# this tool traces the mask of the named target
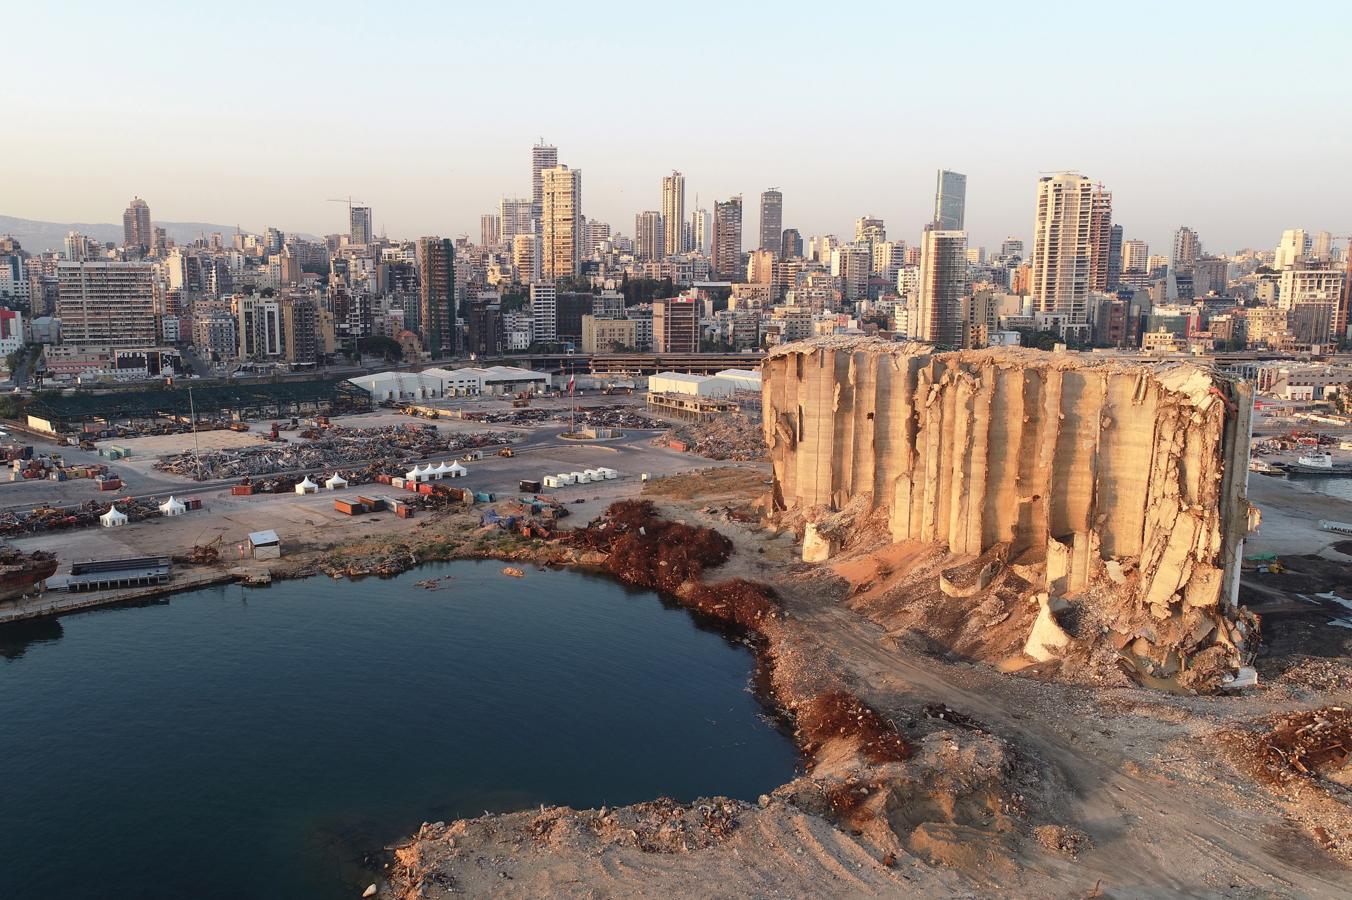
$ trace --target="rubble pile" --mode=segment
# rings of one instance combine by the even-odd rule
[[[815,755],[829,741],[840,739],[852,739],[857,742],[861,755],[871,763],[899,762],[910,758],[912,750],[909,744],[885,718],[858,698],[844,691],[829,691],[814,696],[795,709],[797,724],[804,740],[804,750]]]
[[[511,444],[519,437],[509,432],[483,432],[443,435],[432,425],[407,424],[377,428],[348,428],[336,426],[302,432],[298,442],[204,452],[200,455],[187,451],[162,458],[154,464],[157,469],[194,480],[252,477],[304,470],[315,472],[343,470],[379,461],[387,474],[401,474],[404,463],[442,453],[456,453],[466,450]]]
[[[1262,774],[1274,783],[1280,784],[1298,777],[1309,778],[1334,774],[1346,769],[1352,756],[1352,710],[1335,706],[1328,706],[1286,715],[1276,719],[1259,739],[1255,751]]]
[[[627,500],[613,503],[601,519],[574,533],[570,538],[575,546],[607,553],[605,567],[617,577],[628,583],[674,593],[687,581],[697,580],[705,569],[722,564],[731,556],[732,544],[726,537],[711,529],[665,520],[658,516],[653,503],[647,500]]]
[[[670,429],[657,439],[658,443],[665,444],[676,441],[685,446],[689,452],[714,460],[753,461],[765,459],[767,450],[762,425],[758,422],[753,422],[743,415],[739,413],[707,419],[697,423],[685,424]]]

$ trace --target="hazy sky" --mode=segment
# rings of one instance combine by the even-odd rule
[[[632,235],[635,211],[659,208],[660,178],[676,167],[687,176],[687,211],[738,192],[746,196],[745,244],[755,245],[758,192],[772,185],[784,190],[784,226],[848,237],[861,214],[883,216],[890,236],[914,242],[931,211],[935,169],[945,166],[968,174],[967,224],[974,244],[994,246],[1007,234],[1030,237],[1038,172],[1074,168],[1114,191],[1114,220],[1161,252],[1180,223],[1196,228],[1209,251],[1275,245],[1284,227],[1352,233],[1352,19],[1340,5],[1192,2],[1106,4],[898,3],[435,3],[67,3],[9,0],[5,20],[4,136],[0,146],[0,213],[53,221],[117,221],[133,193],[146,198],[156,220],[230,223],[320,233],[346,231],[345,209],[325,199],[351,194],[372,206],[377,229],[394,236],[479,234],[479,214],[494,210],[501,195],[529,195],[530,146],[541,136],[559,147],[560,161],[583,171],[583,213]]]

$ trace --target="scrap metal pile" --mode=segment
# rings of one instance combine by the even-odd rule
[[[88,501],[73,506],[55,507],[39,507],[29,511],[0,511],[0,536],[9,537],[40,533],[51,530],[89,527],[99,525],[99,517],[108,511],[110,505],[115,505],[119,511],[125,514],[130,522],[136,522],[160,516],[159,500],[155,498],[132,499],[128,496],[112,500]]]
[[[254,477],[301,471],[344,471],[377,461],[398,470],[404,461],[427,458],[433,455],[511,444],[518,436],[507,432],[485,432],[444,435],[431,425],[405,424],[378,428],[350,428],[331,426],[316,432],[302,432],[297,442],[202,452],[199,456],[190,450],[165,457],[154,463],[157,469],[195,480]]]
[[[696,423],[684,424],[670,429],[656,440],[666,445],[674,440],[685,446],[688,451],[707,458],[717,460],[752,461],[765,459],[767,450],[762,426],[759,421],[752,421],[740,413],[712,418]]]

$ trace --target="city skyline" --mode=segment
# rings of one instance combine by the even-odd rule
[[[29,126],[9,150],[10,167],[26,176],[9,185],[0,213],[45,221],[114,222],[130,196],[145,197],[162,220],[238,222],[259,233],[268,225],[317,235],[345,230],[330,197],[352,195],[373,209],[373,230],[400,237],[477,235],[480,216],[497,209],[501,198],[527,196],[526,158],[537,139],[558,147],[558,160],[587,173],[586,217],[621,227],[642,210],[660,208],[660,178],[674,169],[685,174],[688,212],[721,196],[755,197],[773,185],[784,192],[784,226],[804,234],[848,234],[855,218],[868,212],[885,220],[892,235],[914,244],[932,213],[934,172],[946,168],[968,175],[966,226],[972,246],[994,247],[1007,235],[1031,239],[1037,179],[1047,171],[1074,170],[1108,187],[1126,237],[1164,247],[1180,223],[1196,228],[1210,253],[1265,246],[1289,227],[1345,234],[1352,176],[1340,162],[1352,148],[1348,126],[1336,124],[1299,150],[1300,168],[1319,172],[1320,191],[1291,191],[1289,124],[1339,103],[1335,64],[1336,34],[1274,23],[1267,42],[1275,64],[1299,58],[1305,76],[1301,92],[1282,92],[1266,73],[1224,65],[1227,38],[1248,39],[1242,6],[1230,5],[1224,18],[1188,8],[1170,11],[1171,30],[1159,35],[1147,15],[1116,23],[1113,34],[1127,45],[1142,41],[1158,64],[1107,84],[1060,71],[1055,61],[1020,54],[1015,96],[1005,96],[1010,52],[1084,26],[1080,21],[1006,21],[987,6],[964,31],[946,30],[938,13],[881,11],[878,27],[853,36],[859,52],[833,62],[811,52],[833,29],[793,10],[767,23],[744,11],[718,9],[677,19],[660,35],[646,35],[642,15],[624,19],[588,6],[557,30],[523,21],[512,32],[520,64],[504,68],[489,91],[447,91],[457,113],[440,124],[413,115],[430,90],[464,84],[499,51],[467,39],[494,21],[488,10],[421,10],[419,24],[339,4],[328,22],[305,22],[317,40],[285,44],[244,17],[217,16],[218,41],[195,43],[174,17],[140,17],[135,25],[98,6],[73,19],[33,5],[19,10],[12,23],[21,31],[60,33],[56,47],[20,46],[14,64],[27,75],[12,112]],[[759,72],[733,65],[726,75],[734,94],[789,79],[804,110],[844,101],[854,58],[870,58],[872,82],[920,83],[927,64],[946,53],[994,59],[946,79],[942,97],[902,91],[894,104],[849,108],[871,116],[871,139],[843,145],[812,115],[777,118],[775,128],[710,107],[719,124],[676,129],[658,139],[629,126],[651,102],[644,86],[617,79],[606,102],[619,113],[600,129],[577,112],[582,101],[501,103],[505,96],[529,101],[557,45],[600,54],[619,71],[661,46],[700,46],[709,33],[756,24],[752,49],[774,50]],[[198,81],[176,76],[183,66],[235,66],[238,45],[269,54],[270,83],[307,85],[345,52],[362,52],[369,76],[343,89],[346,103],[373,104],[400,129],[352,128],[335,141],[333,109],[273,97],[257,103],[251,91],[217,91],[203,104]],[[138,104],[135,120],[87,86],[115,63],[155,89],[154,102]],[[1052,90],[1076,115],[1047,120],[1035,113]],[[1176,111],[1159,104],[1186,80],[1191,100]],[[964,106],[981,110],[979,128],[950,113]],[[1175,126],[1196,140],[1146,140]],[[746,233],[759,235],[758,209],[747,211]],[[716,76],[694,72],[691,97]],[[118,53],[129,42],[144,50],[130,61]],[[280,9],[279,26],[304,15]],[[893,39],[903,32],[905,53],[894,52]],[[1186,41],[1201,28],[1209,41]]]

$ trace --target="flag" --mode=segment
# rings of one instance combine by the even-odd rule
[[[575,378],[573,374],[570,374],[568,385],[568,391],[570,395],[573,393],[574,387]]]

